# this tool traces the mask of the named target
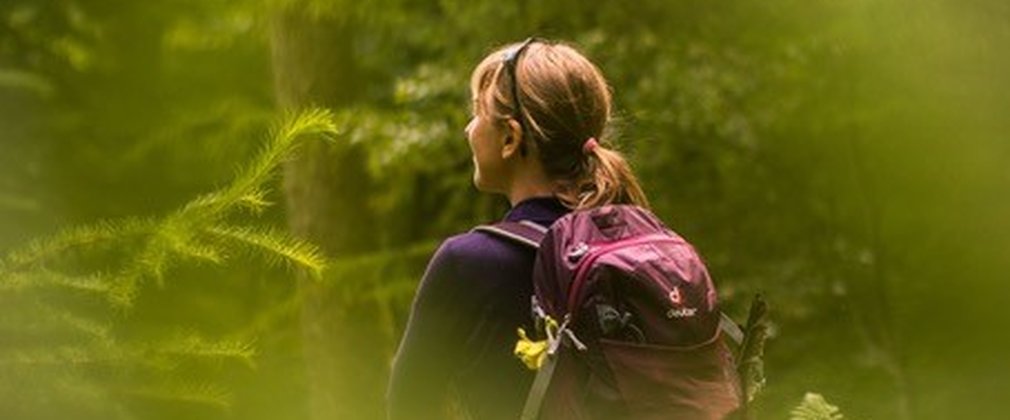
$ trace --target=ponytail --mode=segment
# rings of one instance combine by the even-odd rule
[[[649,208],[648,200],[629,164],[620,152],[597,145],[594,139],[590,139],[591,147],[585,147],[587,167],[583,177],[577,183],[566,188],[559,196],[568,206],[577,209],[591,208],[613,204],[630,204],[642,207]]]

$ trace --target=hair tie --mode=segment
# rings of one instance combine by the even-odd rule
[[[585,154],[590,154],[595,151],[595,150],[599,145],[595,137],[591,137],[584,142],[582,149]]]

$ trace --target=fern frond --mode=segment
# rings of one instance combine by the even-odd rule
[[[290,236],[273,231],[269,229],[231,226],[214,226],[205,230],[210,234],[245,246],[262,254],[270,261],[275,262],[282,261],[294,266],[302,267],[318,278],[326,266],[326,262],[318,248],[307,242],[301,241]]]
[[[837,407],[828,403],[820,394],[812,393],[807,393],[801,403],[791,411],[791,415],[790,420],[842,420],[843,416]]]

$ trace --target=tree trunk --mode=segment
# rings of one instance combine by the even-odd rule
[[[326,278],[324,282],[302,277],[299,282],[299,290],[303,298],[301,317],[303,355],[306,369],[308,410],[311,419],[332,419],[381,418],[386,364],[380,334],[374,326],[375,307],[368,300],[339,298],[340,279]],[[370,249],[375,241],[369,230],[374,226],[367,208],[370,185],[365,165],[365,152],[362,148],[340,143],[305,142],[295,158],[284,167],[284,186],[289,224],[294,234],[320,246],[329,257],[343,258]],[[352,105],[361,95],[363,81],[353,51],[355,31],[351,23],[310,17],[304,12],[288,10],[277,12],[272,21],[271,41],[275,88],[279,106],[285,109],[325,106],[335,110]]]

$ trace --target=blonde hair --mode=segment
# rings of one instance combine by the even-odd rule
[[[569,207],[579,209],[596,207],[609,204],[633,204],[648,208],[647,199],[624,156],[618,151],[606,146],[604,136],[611,118],[612,101],[609,86],[598,68],[572,46],[556,42],[537,41],[527,44],[523,51],[515,51],[524,44],[517,43],[504,46],[485,57],[475,69],[471,78],[471,89],[476,99],[475,114],[501,122],[511,119],[519,121],[526,137],[522,146],[531,145],[536,149],[545,173],[558,187],[558,197]],[[513,79],[505,65],[507,54],[517,54]],[[588,139],[599,141],[596,147],[585,147]],[[515,105],[513,92],[518,96],[519,106]],[[517,89],[513,91],[512,80],[517,80]],[[517,109],[522,110],[522,116],[517,115]]]

